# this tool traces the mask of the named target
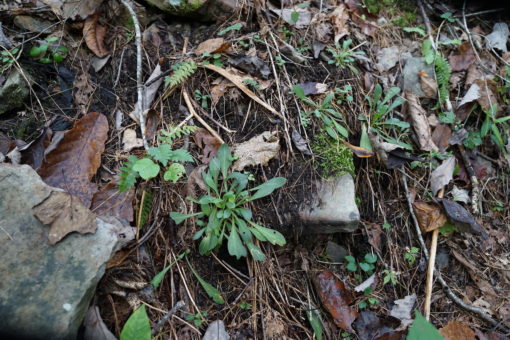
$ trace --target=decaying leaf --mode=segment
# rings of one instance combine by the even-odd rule
[[[426,111],[422,107],[420,103],[417,95],[410,91],[405,91],[405,97],[406,97],[410,115],[413,123],[413,127],[418,139],[421,150],[425,151],[438,150],[438,148],[432,140],[431,130],[428,121]]]
[[[123,151],[125,152],[129,152],[134,149],[137,148],[143,147],[143,142],[141,138],[137,138],[137,135],[135,130],[133,129],[129,129],[129,128],[124,131],[122,143],[123,143]]]
[[[336,325],[342,329],[352,332],[352,324],[353,322],[359,314],[356,310],[352,309],[349,305],[353,300],[351,292],[347,290],[344,284],[334,276],[332,272],[328,270],[322,270],[314,279],[314,283],[316,290],[323,305],[333,318]]]
[[[374,36],[378,28],[377,24],[378,16],[375,15],[367,11],[362,5],[360,1],[353,0],[343,1],[350,10],[350,17],[353,22],[361,28],[362,33],[370,36]]]
[[[89,0],[85,1],[65,0],[41,0],[42,2],[51,7],[51,10],[56,14],[61,17],[65,20],[69,19],[74,20],[85,19],[90,15],[96,12],[98,7],[103,3],[103,0]]]
[[[469,328],[468,325],[461,321],[453,320],[449,321],[447,325],[439,330],[439,331],[444,338],[444,340],[474,340],[476,339],[474,331]]]
[[[466,232],[476,234],[482,234],[483,236],[487,236],[486,232],[483,229],[478,223],[464,207],[457,203],[453,201],[446,199],[441,200],[446,213],[449,218],[461,232]]]
[[[193,138],[195,143],[202,151],[202,155],[199,157],[203,164],[208,164],[217,154],[217,152],[222,143],[217,138],[213,136],[205,129],[200,128],[194,133]]]
[[[83,72],[77,76],[73,84],[73,94],[74,102],[77,107],[79,114],[85,115],[88,111],[90,104],[91,98],[95,90],[95,88],[89,80],[89,76],[87,72]]]
[[[233,149],[233,153],[240,157],[233,163],[232,169],[234,171],[242,171],[246,166],[259,165],[266,165],[272,159],[277,156],[280,149],[280,145],[277,131],[273,132],[266,131],[261,134],[256,136],[245,142],[237,145]]]
[[[54,150],[47,155],[42,165],[37,171],[44,181],[49,185],[60,188],[79,198],[83,202],[86,207],[89,207],[93,195],[97,190],[97,185],[90,182],[100,165],[101,155],[104,150],[107,137],[108,127],[108,123],[106,117],[100,113],[93,112],[86,115],[78,121],[72,129],[65,133],[64,138]]]
[[[271,73],[270,69],[262,59],[256,56],[241,55],[234,57],[228,59],[229,64],[234,66],[251,75],[263,78],[263,79],[267,79]]]
[[[442,227],[446,222],[447,218],[439,206],[435,205],[428,204],[424,202],[420,201],[414,201],[413,204],[414,211],[418,220],[419,225],[421,230],[424,234],[434,230]]]
[[[430,76],[423,70],[417,73],[420,81],[421,88],[424,93],[426,98],[437,98],[438,85],[434,78]]]
[[[375,287],[374,283],[376,282],[376,275],[375,273],[370,276],[370,277],[354,288],[355,291],[358,292],[363,292],[368,288],[374,285]]]
[[[357,146],[353,145],[346,141],[343,141],[343,144],[349,148],[354,154],[355,155],[360,158],[368,158],[373,156],[374,154],[375,153],[371,150],[360,146]]]
[[[151,84],[146,86],[143,92],[143,96],[141,110],[147,121],[148,112],[154,100],[158,90],[163,81],[163,77],[161,77],[162,72],[161,67],[158,63],[145,84]],[[138,123],[140,123],[136,114],[139,106],[139,102],[137,102],[134,107],[136,108],[131,112],[130,118],[131,117]]]
[[[394,330],[399,326],[400,322],[398,319],[391,316],[383,316],[379,317],[372,312],[366,311],[362,311],[355,323],[355,327],[357,331],[357,334],[360,340],[402,340],[404,337],[403,331]]]
[[[452,135],[452,131],[450,127],[446,124],[439,123],[435,128],[432,134],[432,139],[434,143],[439,149],[440,152],[444,152],[446,150],[450,143],[450,139]]]
[[[129,222],[133,221],[133,212],[134,188],[122,193],[118,191],[118,185],[114,181],[110,181],[100,190],[93,195],[91,206],[91,210],[98,215],[110,215]]]
[[[456,186],[454,184],[453,190],[452,188],[451,194],[453,198],[454,201],[461,202],[468,204],[470,201],[469,193],[468,190],[464,189],[460,189]]]
[[[333,11],[330,15],[330,20],[332,24],[335,34],[334,39],[335,44],[343,37],[349,34],[349,28],[347,22],[349,18],[348,12],[344,4],[339,4]]]
[[[416,294],[412,294],[404,297],[403,299],[399,299],[394,301],[394,307],[390,310],[390,315],[400,320],[402,325],[396,330],[405,330],[408,326],[412,324],[413,320],[412,313],[414,305],[416,301]]]
[[[214,53],[220,53],[226,50],[230,47],[230,43],[226,43],[224,39],[225,38],[215,38],[213,39],[209,39],[199,44],[195,49],[195,53],[197,56],[201,56],[205,53],[213,54]]]
[[[20,149],[20,152],[22,156],[21,161],[22,164],[27,164],[36,169],[40,167],[43,161],[44,157],[44,153],[45,149],[49,146],[51,140],[52,134],[52,130],[49,128],[44,128],[41,134],[32,142],[28,145]]]
[[[375,223],[365,223],[366,226],[366,230],[369,244],[376,249],[379,253],[381,250],[381,240],[382,230],[380,225]]]
[[[507,43],[510,32],[507,24],[503,22],[499,22],[494,24],[493,30],[490,34],[486,36],[486,43],[488,48],[492,48],[497,49],[503,52],[507,52]]]
[[[312,18],[312,14],[309,8],[301,8],[297,6],[293,8],[279,9],[270,10],[279,16],[287,23],[293,25],[298,29],[307,27],[310,23]],[[292,14],[297,13],[299,14]],[[296,19],[297,16],[297,21]]]
[[[471,103],[475,101],[479,103],[482,108],[488,110],[493,105],[498,103],[495,93],[498,92],[494,90],[495,84],[492,80],[488,79],[485,80],[477,79],[470,87],[462,99],[458,106],[459,108],[463,106],[468,103]],[[457,118],[462,118],[461,116]]]
[[[99,12],[88,17],[85,21],[83,28],[83,34],[85,42],[87,46],[94,54],[100,58],[102,58],[109,54],[109,51],[104,44],[104,41],[106,33],[106,28],[98,23],[98,21],[100,16]]]
[[[303,91],[305,96],[325,93],[328,89],[328,85],[323,83],[311,82],[308,82],[304,83],[297,84]]]
[[[291,134],[291,138],[296,148],[305,155],[311,156],[312,154],[305,139],[302,137],[296,129],[293,129]]]
[[[84,340],[118,340],[109,330],[102,319],[98,306],[93,305],[87,311],[83,325],[84,327]]]
[[[452,179],[456,161],[455,157],[452,156],[447,159],[443,161],[443,163],[432,172],[430,177],[431,187],[432,191],[434,195],[443,187],[449,183]]]
[[[459,46],[457,52],[459,54],[449,56],[448,59],[452,69],[455,72],[459,71],[463,71],[467,69],[472,65],[475,60],[475,55],[470,43],[466,41]]]
[[[43,224],[50,225],[50,230],[48,236],[49,244],[54,245],[62,239],[68,234],[75,231],[83,234],[95,232],[97,227],[95,219],[97,217],[88,208],[84,206],[80,200],[66,192],[56,191],[52,191],[49,197],[38,205],[32,208],[34,214]]]

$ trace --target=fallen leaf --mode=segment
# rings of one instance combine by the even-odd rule
[[[109,54],[109,50],[105,47],[104,42],[105,37],[106,33],[106,28],[98,23],[100,17],[100,13],[96,13],[86,18],[83,28],[83,35],[85,42],[87,46],[97,57],[102,58]]]
[[[388,157],[386,164],[386,165],[388,169],[392,169],[400,167],[404,165],[405,164],[415,161],[420,162],[424,162],[423,158],[417,157],[402,149],[396,149],[389,152]]]
[[[353,300],[351,292],[346,289],[344,284],[334,276],[332,272],[328,270],[322,270],[314,279],[314,283],[320,299],[323,305],[333,318],[336,325],[342,329],[352,332],[353,330],[351,325],[359,314],[356,310],[352,309],[349,305]]]
[[[476,80],[481,79],[483,76],[479,69],[478,70],[478,66],[474,63],[468,69],[465,82],[465,85],[469,85],[473,84]]]
[[[464,104],[472,102],[478,100],[480,97],[480,88],[478,84],[474,83],[473,83],[468,90],[462,99],[458,106],[458,107],[462,107]]]
[[[7,136],[4,133],[0,132],[0,154],[1,152],[4,156],[5,155],[11,151],[16,145],[14,141],[12,140]]]
[[[433,132],[432,133],[432,139],[434,143],[438,148],[440,152],[444,152],[447,148],[449,146],[451,135],[452,137],[452,130],[447,124],[439,123],[435,128]]]
[[[199,44],[195,49],[195,53],[197,56],[201,56],[205,53],[213,54],[214,53],[220,53],[226,50],[230,47],[230,43],[225,43],[225,42],[224,38],[215,38],[213,39],[209,39]]]
[[[412,324],[413,320],[412,315],[413,308],[416,301],[416,294],[414,294],[405,296],[403,299],[395,300],[394,305],[390,312],[390,315],[400,320],[402,325],[396,330],[405,330],[408,326]]]
[[[373,156],[374,154],[375,153],[371,150],[363,147],[353,145],[346,141],[342,141],[344,145],[348,147],[357,157],[362,158],[368,158]]]
[[[293,8],[279,9],[272,9],[270,10],[280,17],[287,23],[294,26],[295,28],[300,29],[307,27],[310,23],[312,18],[312,14],[309,8],[301,8],[297,6]],[[294,19],[297,17],[297,20]]]
[[[424,93],[426,98],[437,98],[437,94],[438,88],[437,82],[424,71],[423,70],[417,73],[420,81],[421,88]]]
[[[271,73],[269,68],[262,59],[256,56],[237,56],[228,59],[229,64],[234,66],[251,75],[258,76],[264,79],[267,79]]]
[[[461,202],[468,204],[470,201],[469,193],[468,191],[464,189],[460,189],[456,186],[454,184],[454,186],[451,192],[450,192],[452,196],[454,201]]]
[[[98,215],[110,215],[131,223],[134,219],[133,216],[133,202],[135,193],[134,188],[122,193],[118,191],[118,186],[116,182],[110,181],[100,190],[94,194],[91,204],[91,210]]]
[[[413,127],[418,139],[421,150],[425,151],[438,150],[438,148],[432,140],[431,131],[430,127],[428,123],[426,111],[422,107],[420,103],[417,95],[410,91],[405,91],[405,97],[406,97],[410,115],[413,123]]]
[[[444,338],[444,340],[476,340],[475,333],[464,322],[455,320],[450,320],[447,325],[439,330],[439,331]]]
[[[467,69],[474,63],[475,59],[475,55],[470,43],[466,41],[459,46],[457,50],[458,54],[449,56],[448,59],[453,72],[459,71],[463,71]]]
[[[434,230],[440,228],[447,222],[447,218],[439,206],[435,205],[428,204],[424,202],[420,201],[413,202],[413,207],[421,230],[424,234]]]
[[[163,81],[163,77],[161,77],[162,72],[161,67],[158,63],[148,79],[145,84],[151,84],[145,87],[143,93],[143,97],[142,102],[143,104],[141,108],[146,118],[149,109],[150,109],[153,102],[156,96],[158,90]],[[135,109],[133,111],[131,115],[137,118],[136,113],[136,108],[140,107],[138,101],[135,105]],[[137,123],[139,123],[136,118]]]
[[[84,340],[118,340],[109,330],[103,320],[100,314],[99,308],[94,305],[90,306],[87,312],[83,323],[84,331]]]
[[[379,252],[381,251],[381,240],[382,230],[380,225],[375,223],[366,223],[365,222],[368,239],[368,243],[375,249]]]
[[[464,207],[457,203],[453,201],[446,199],[441,199],[444,208],[446,213],[449,218],[459,230],[459,231],[464,232],[476,234],[480,234],[485,237],[487,234],[474,218],[469,213]]]
[[[233,153],[239,157],[232,166],[232,171],[242,171],[246,166],[261,165],[266,166],[269,161],[277,156],[280,150],[280,145],[277,131],[273,132],[266,131],[261,134],[256,136],[245,142],[237,145],[233,147]]]
[[[90,81],[88,73],[84,72],[76,76],[73,86],[73,94],[74,102],[77,107],[79,114],[85,115],[88,111],[89,105],[90,107],[91,98],[95,90],[95,88]]]
[[[349,20],[349,15],[347,10],[344,4],[339,4],[333,11],[330,15],[329,18],[332,24],[335,33],[334,40],[335,44],[343,37],[349,34],[349,29],[347,23],[348,18]]]
[[[104,150],[108,131],[108,123],[106,117],[100,113],[93,112],[86,115],[76,122],[75,126],[65,134],[63,139],[55,149],[47,155],[42,165],[37,171],[44,181],[49,185],[60,188],[81,199],[85,206],[89,207],[93,195],[97,190],[97,185],[90,182],[100,165],[101,160],[101,156]]]
[[[363,311],[357,319],[355,323],[355,327],[357,331],[357,334],[360,340],[403,340],[404,336],[403,332],[394,330],[400,324],[400,320],[391,316],[386,316],[378,317],[373,312]]]
[[[42,132],[35,140],[25,147],[19,150],[22,156],[21,163],[30,165],[34,170],[40,167],[43,161],[44,157],[44,152],[51,142],[52,132],[51,128],[44,128]]]
[[[455,166],[456,160],[454,156],[450,156],[448,159],[444,160],[442,164],[438,167],[431,173],[430,178],[432,192],[435,196],[439,190],[448,184],[452,179]]]
[[[149,109],[144,112],[144,113],[146,117],[146,138],[148,141],[152,140],[158,131],[158,128],[161,122],[161,113],[154,109]]]
[[[301,87],[303,91],[305,96],[319,94],[325,93],[328,89],[328,85],[323,83],[311,82],[307,82],[305,83],[300,83],[296,85],[300,87]]]
[[[476,80],[476,84],[479,86],[479,93],[480,95],[477,101],[483,109],[488,110],[490,109],[492,105],[498,104],[498,100],[496,95],[497,91],[497,87],[495,82],[491,79],[487,79],[483,80],[479,79],[480,80]]]
[[[121,249],[114,254],[107,263],[106,265],[106,269],[108,269],[119,266],[123,264],[130,254],[132,250]]]
[[[159,48],[162,43],[162,40],[159,34],[161,30],[160,29],[157,23],[153,23],[146,29],[144,31],[142,35],[142,41],[144,44],[149,42],[156,47]]]
[[[68,234],[75,231],[83,234],[95,232],[97,227],[95,219],[96,217],[80,200],[66,192],[56,191],[52,191],[49,197],[39,204],[32,208],[34,214],[43,224],[50,225],[50,230],[48,236],[49,244],[53,245],[60,241]]]
[[[503,22],[494,23],[493,30],[490,34],[486,36],[486,42],[487,48],[491,48],[500,50],[504,53],[507,52],[507,43],[509,36],[510,32],[507,24]]]
[[[51,7],[51,10],[56,14],[66,20],[68,19],[75,20],[84,19],[96,12],[98,8],[103,2],[103,0],[89,0],[85,1],[67,0],[41,0],[42,2]]]
[[[310,156],[312,155],[312,153],[309,149],[308,144],[306,141],[299,133],[296,129],[293,129],[291,134],[291,138],[293,142],[297,149],[305,155]]]
[[[122,139],[123,147],[123,151],[125,152],[129,152],[134,149],[137,148],[143,147],[143,142],[141,138],[137,138],[136,130],[132,129],[126,129],[123,134],[123,141]]]
[[[207,164],[217,155],[217,152],[222,143],[217,138],[213,136],[205,129],[200,128],[192,135],[196,145],[202,150],[202,155],[199,157],[202,163]]]
[[[361,28],[362,33],[370,36],[374,36],[378,28],[377,24],[378,16],[373,14],[369,12],[363,7],[359,1],[354,0],[344,1],[344,2],[350,11],[350,17],[353,22]]]

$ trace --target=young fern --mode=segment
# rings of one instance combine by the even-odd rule
[[[189,60],[181,63],[179,63],[173,66],[174,72],[172,75],[165,77],[165,87],[173,87],[182,83],[186,80],[192,75],[193,75],[197,68],[197,64],[193,60]]]
[[[139,229],[144,226],[147,221],[148,217],[152,208],[153,199],[152,201],[153,196],[151,192],[147,190],[143,190],[142,197],[139,208],[136,221],[137,228]]]
[[[161,130],[162,135],[164,136],[158,136],[158,139],[167,144],[173,144],[174,140],[180,138],[185,135],[188,135],[195,132],[198,128],[199,127],[189,125],[186,125],[182,126],[172,126],[167,130]]]
[[[139,175],[138,172],[133,169],[136,161],[138,160],[136,156],[129,156],[127,161],[124,166],[120,168],[121,171],[119,177],[119,192],[124,192],[128,190],[134,186]]]
[[[441,104],[445,103],[449,95],[449,90],[448,92],[449,85],[449,81],[451,74],[451,68],[448,62],[445,58],[438,54],[435,59],[435,66],[436,78],[438,86],[439,96],[439,100]]]

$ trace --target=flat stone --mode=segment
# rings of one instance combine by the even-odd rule
[[[2,114],[18,108],[23,107],[29,94],[29,89],[27,85],[25,80],[19,71],[13,68],[11,72],[5,82],[0,88],[0,115]]]
[[[399,59],[400,50],[398,46],[393,46],[389,47],[380,49],[377,53],[377,61],[378,61],[376,65],[377,69],[381,72],[385,72],[389,70],[395,66]]]
[[[356,230],[359,223],[360,215],[355,200],[355,190],[353,178],[350,174],[345,174],[339,177],[322,180],[317,185],[317,194],[311,201],[303,204],[299,210],[299,217],[304,226],[303,233],[323,233],[352,232]]]
[[[430,76],[434,76],[434,70],[433,65],[426,64],[425,59],[421,57],[409,57],[405,59],[405,65],[403,71],[403,87],[404,91],[408,90],[414,93],[420,97],[426,97],[426,95],[421,88],[421,86],[418,74],[420,71],[424,71]]]
[[[190,17],[202,21],[220,20],[225,19],[236,10],[238,9],[241,4],[239,0],[181,0],[183,1],[175,0],[146,0],[150,5],[154,6],[167,13],[177,16]]]
[[[49,245],[48,238],[49,226],[45,226],[33,216],[32,208],[46,199],[52,191],[62,191],[46,185],[32,168],[26,165],[16,166],[8,164],[0,164],[0,242],[2,250],[0,254],[0,339],[75,339],[80,325],[84,317],[98,282],[104,273],[106,263],[117,248],[134,235],[132,228],[106,222],[101,218],[96,218],[97,226],[96,233],[83,235],[76,233],[71,233],[54,246]]]
[[[345,258],[349,253],[348,252],[343,246],[341,246],[334,242],[330,241],[328,241],[326,249],[326,253],[328,257],[332,262],[337,263],[343,263]]]

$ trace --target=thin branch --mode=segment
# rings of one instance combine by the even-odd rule
[[[152,334],[153,336],[157,334],[167,321],[181,308],[185,306],[185,303],[181,300],[180,299],[173,307],[158,323],[154,326],[152,330]]]
[[[135,109],[135,116],[139,119],[142,138],[145,149],[148,150],[149,148],[145,135],[146,129],[145,119],[143,111],[145,98],[144,93],[145,87],[142,80],[142,38],[141,34],[140,25],[136,13],[130,4],[127,0],[121,0],[122,4],[127,8],[133,20],[134,25],[135,29],[135,41],[137,52],[137,69],[136,73],[137,85],[137,94],[138,100]]]

